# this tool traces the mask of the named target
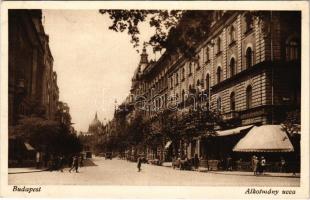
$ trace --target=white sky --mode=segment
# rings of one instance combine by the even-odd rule
[[[108,16],[99,14],[99,10],[43,10],[44,17],[43,22],[45,28],[45,32],[50,36],[50,47],[54,60],[54,69],[58,75],[58,84],[60,91],[60,100],[69,104],[70,112],[74,126],[77,131],[87,131],[89,123],[93,120],[96,111],[98,112],[98,116],[101,121],[112,119],[114,111],[115,98],[119,104],[124,100],[129,93],[131,85],[131,79],[141,57],[132,46],[130,42],[130,37],[125,33],[117,33],[107,28],[112,23]],[[141,28],[141,41],[147,39],[153,33],[146,23]],[[147,53],[151,53],[150,48]],[[154,57],[149,56],[149,59]]]

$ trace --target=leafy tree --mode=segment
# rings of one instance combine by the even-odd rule
[[[138,47],[140,42],[139,36],[140,32],[138,25],[147,21],[151,27],[156,31],[147,43],[152,46],[154,51],[160,51],[163,49],[171,53],[180,53],[188,57],[193,57],[195,53],[195,47],[205,38],[206,38],[210,28],[212,14],[210,11],[174,10],[169,11],[167,10],[106,10],[102,9],[98,11],[102,14],[107,14],[113,22],[109,29],[118,32],[122,32],[126,31],[131,37],[131,42],[134,47]]]
[[[63,126],[59,123],[55,121],[51,120],[44,119],[39,117],[25,117],[20,120],[18,124],[13,129],[13,135],[24,140],[29,142],[30,144],[34,146],[36,150],[46,151],[53,154],[64,154],[66,155],[79,152],[81,149],[81,145],[78,139],[75,134],[71,134],[67,127]]]

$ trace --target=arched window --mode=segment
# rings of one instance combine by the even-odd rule
[[[252,87],[250,86],[248,86],[246,90],[246,108],[249,109],[252,107]]]
[[[209,91],[210,85],[210,76],[208,73],[206,76],[206,90]]]
[[[230,43],[234,42],[235,40],[235,30],[234,26],[231,26],[229,34],[230,38]]]
[[[246,68],[248,68],[252,66],[253,64],[253,52],[251,48],[249,46],[246,51]]]
[[[220,83],[221,79],[222,73],[221,67],[218,67],[217,70],[217,83]]]
[[[221,51],[222,42],[220,37],[218,37],[217,42],[217,53],[220,53]]]
[[[235,59],[233,58],[231,58],[230,63],[230,77],[231,77],[235,75]]]
[[[218,97],[217,100],[217,111],[220,112],[221,110],[221,97]]]
[[[231,111],[235,111],[235,92],[232,92],[230,96],[230,107]]]
[[[300,54],[299,49],[300,49],[300,45],[299,41],[295,38],[294,38],[290,40],[286,43],[286,60],[289,61],[301,59],[299,58]]]

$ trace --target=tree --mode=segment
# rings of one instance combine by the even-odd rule
[[[135,48],[139,46],[140,41],[139,36],[140,32],[139,27],[140,24],[148,21],[150,27],[154,29],[155,33],[146,44],[151,45],[154,51],[160,51],[163,49],[171,53],[180,53],[187,57],[193,57],[195,54],[195,48],[203,39],[207,38],[211,23],[212,13],[211,11],[184,10],[170,10],[172,11],[164,10],[106,10],[102,9],[98,11],[102,14],[107,14],[113,22],[109,29],[118,32],[123,32],[127,30],[127,32],[131,37],[131,42]]]
[[[74,153],[78,153],[81,149],[81,145],[78,139],[75,134],[71,134],[66,127],[61,125],[59,122],[38,117],[23,117],[19,122],[13,129],[13,135],[18,138],[22,139],[29,142],[36,150],[41,151],[45,151],[52,154],[62,154],[66,155]]]

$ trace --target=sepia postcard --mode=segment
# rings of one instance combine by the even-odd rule
[[[304,1],[228,1],[224,2],[206,1],[181,2],[173,1],[79,2],[25,1],[1,2],[1,146],[1,180],[0,195],[4,197],[72,197],[186,199],[225,198],[309,199],[309,3]]]

